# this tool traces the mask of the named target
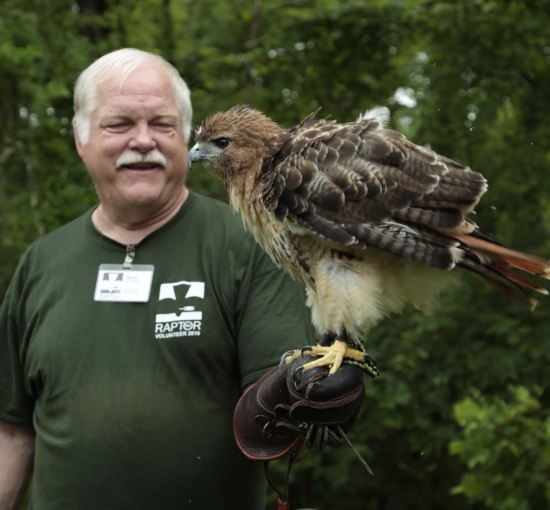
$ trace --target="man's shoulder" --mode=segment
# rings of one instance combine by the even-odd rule
[[[218,246],[221,249],[233,253],[238,259],[249,263],[251,259],[264,265],[270,269],[275,267],[265,252],[256,241],[253,235],[245,226],[241,215],[233,211],[229,205],[218,200],[194,193],[194,216],[192,221],[196,234],[208,240],[204,242]]]
[[[40,252],[45,251],[52,253],[59,250],[66,250],[67,246],[73,246],[79,242],[79,238],[85,235],[85,227],[86,219],[92,214],[90,209],[87,212],[73,220],[42,236],[35,240],[29,247],[26,253]]]
[[[194,192],[194,200],[195,205],[194,209],[197,221],[207,223],[210,228],[215,228],[228,229],[233,233],[238,235],[251,236],[245,230],[241,216],[233,211],[229,205],[216,199],[211,198]]]
[[[39,277],[45,274],[50,274],[54,271],[66,271],[68,267],[68,261],[79,261],[83,249],[82,242],[85,236],[85,222],[88,212],[72,221],[40,237],[30,244],[22,256],[12,279],[12,283],[15,287],[32,276]],[[75,250],[82,250],[76,254]]]
[[[190,192],[196,209],[202,212],[207,211],[214,215],[218,215],[222,218],[231,217],[235,216],[231,210],[229,205],[217,199],[209,197],[205,195],[195,192]]]

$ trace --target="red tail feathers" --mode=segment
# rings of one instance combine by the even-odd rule
[[[472,235],[458,235],[452,236],[464,244],[467,251],[477,256],[478,260],[472,258],[462,261],[464,265],[478,274],[489,284],[510,297],[527,301],[533,309],[536,305],[537,301],[516,284],[524,286],[546,295],[550,294],[547,290],[534,284],[525,278],[512,271],[510,268],[516,268],[537,276],[550,279],[550,264],[548,260],[513,250],[494,242],[478,233]]]

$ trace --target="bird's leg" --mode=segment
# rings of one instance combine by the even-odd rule
[[[305,346],[301,349],[291,350],[284,353],[281,358],[280,364],[281,366],[289,364],[293,362],[297,358],[304,355],[304,353],[309,352],[313,354],[313,350],[320,346],[328,347],[332,344],[336,336],[332,331],[326,330],[319,340],[317,346]]]
[[[317,345],[320,346],[327,347],[331,345],[336,337],[335,333],[331,331],[327,330],[320,338]]]
[[[349,338],[347,331],[343,327],[338,337],[332,333],[327,331],[321,338],[318,344],[311,349],[307,349],[312,356],[320,356],[320,358],[311,362],[307,363],[300,368],[304,371],[317,367],[326,366],[331,366],[329,373],[332,374],[338,370],[343,362],[356,364],[359,366],[372,377],[376,377],[379,375],[374,358],[370,355],[361,350],[354,349],[348,346]],[[333,339],[335,339],[328,345],[326,344]]]

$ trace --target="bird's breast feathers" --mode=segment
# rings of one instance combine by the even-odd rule
[[[356,325],[363,327],[375,324],[380,318],[392,311],[399,311],[408,301],[425,312],[432,312],[436,307],[439,293],[457,278],[455,274],[435,269],[388,253],[376,248],[367,246],[361,249],[343,251],[342,247],[328,240],[320,238],[307,229],[287,219],[281,222],[276,219],[273,211],[268,211],[260,200],[242,194],[243,187],[239,186],[237,190],[229,189],[232,207],[241,212],[245,225],[252,233],[257,241],[277,265],[306,286],[313,322],[319,332],[344,324],[352,336],[360,335]]]

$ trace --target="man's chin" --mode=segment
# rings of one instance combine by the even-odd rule
[[[140,216],[145,213],[154,216],[161,213],[173,203],[177,203],[184,192],[184,182],[171,181],[167,182],[158,173],[156,177],[139,179],[127,179],[119,181],[115,186],[110,187],[110,190],[104,189],[98,190],[100,199],[103,204],[112,209],[118,210],[119,215],[138,213]]]
[[[146,209],[151,207],[154,208],[158,204],[158,208],[162,208],[163,201],[161,199],[158,195],[153,195],[145,196],[139,195],[137,196],[130,196],[126,197],[126,202],[129,207],[142,208]]]
[[[118,194],[118,200],[115,200],[124,208],[154,208],[156,204],[161,204],[167,199],[163,198],[166,194],[163,189],[150,186],[152,185],[144,186],[136,185],[131,187],[130,189],[122,190]]]

